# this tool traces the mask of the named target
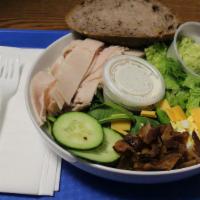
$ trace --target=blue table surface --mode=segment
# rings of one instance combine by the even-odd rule
[[[176,182],[161,184],[144,185],[119,183],[104,179],[91,175],[76,168],[67,162],[63,161],[62,166],[61,178],[60,191],[55,193],[55,197],[43,197],[22,195],[4,194],[0,194],[0,200],[51,200],[49,199],[58,200],[130,200],[156,199],[163,200],[170,200],[174,199],[179,200],[185,199],[184,200],[200,200],[200,175],[195,176],[191,178]],[[28,47],[31,48],[44,48],[46,47],[57,39],[68,33],[67,31],[36,31],[12,30],[0,29],[0,46]]]

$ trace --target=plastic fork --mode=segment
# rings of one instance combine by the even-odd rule
[[[21,67],[20,59],[18,58],[10,58],[3,56],[0,55],[0,129],[3,122],[4,116],[4,112],[6,108],[7,103],[9,100],[16,92],[19,84]]]

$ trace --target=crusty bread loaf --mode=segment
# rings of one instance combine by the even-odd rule
[[[135,47],[143,46],[155,41],[165,40],[172,37],[178,25],[178,20],[166,6],[155,0],[78,0],[74,5],[69,11],[66,17],[66,21],[69,28],[75,31],[88,37],[101,40],[112,44],[116,44]]]

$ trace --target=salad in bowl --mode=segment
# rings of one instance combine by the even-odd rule
[[[141,50],[130,49],[126,47],[110,45],[90,38],[82,39],[78,38],[71,33],[57,41],[47,49],[35,64],[28,78],[26,94],[26,102],[31,117],[35,125],[49,146],[63,158],[78,167],[93,174],[119,181],[130,182],[150,183],[170,181],[186,177],[199,172],[200,154],[200,80],[185,72],[179,62],[167,56],[168,46],[164,43],[155,43]],[[182,53],[184,46],[180,40],[180,46]]]

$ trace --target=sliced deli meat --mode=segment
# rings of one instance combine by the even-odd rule
[[[62,54],[61,56],[57,58],[55,62],[52,66],[50,70],[51,74],[53,75],[57,73],[58,73],[58,71],[60,67],[60,66],[64,61],[64,57]]]
[[[46,118],[46,114],[55,114],[59,113],[62,109],[66,108],[71,109],[77,111],[89,106],[95,94],[98,87],[102,83],[103,69],[105,62],[113,56],[124,54],[129,54],[139,56],[143,56],[143,52],[128,49],[128,48],[117,46],[104,47],[104,43],[91,39],[87,39],[83,40],[75,40],[70,43],[62,52],[61,56],[58,57],[54,64],[50,67],[49,72],[40,72],[36,74],[32,81],[32,100],[37,119],[40,125],[44,122]],[[41,79],[44,83],[40,85],[39,83]]]
[[[73,103],[73,110],[80,110],[87,106],[89,106],[94,96],[98,86],[102,81],[103,71],[103,67],[106,61],[113,56],[117,55],[122,54],[124,53],[126,49],[122,47],[116,46],[113,46],[106,48],[99,53],[99,54],[92,64],[89,71],[88,72],[85,79],[82,82],[75,96]]]
[[[77,90],[80,84],[92,63],[97,52],[103,47],[104,43],[95,40],[89,39],[85,39],[81,44],[74,48],[72,52],[67,56],[66,57],[59,68],[54,75],[56,80],[57,80],[57,86],[67,105],[70,105],[71,101]]]
[[[50,91],[49,89],[49,96],[57,105],[59,109],[59,110],[63,110],[62,109],[65,103],[65,101],[63,97],[58,89],[56,82],[52,87]]]
[[[79,39],[75,40],[74,40],[70,42],[70,44],[65,47],[62,52],[63,57],[66,57],[72,50],[83,42],[83,40],[77,40]]]
[[[55,84],[55,80],[53,76],[47,72],[43,71],[40,71],[34,76],[31,82],[31,100],[34,112],[35,112],[36,118],[39,124],[42,125],[45,120],[46,122],[46,117],[47,107],[49,103],[50,99],[49,98],[48,93],[51,87]]]
[[[52,66],[50,70],[53,75],[56,74],[60,66],[63,62],[64,60],[70,52],[82,42],[82,40],[73,40],[70,44],[66,46],[62,52],[62,55],[59,57],[58,58]]]

